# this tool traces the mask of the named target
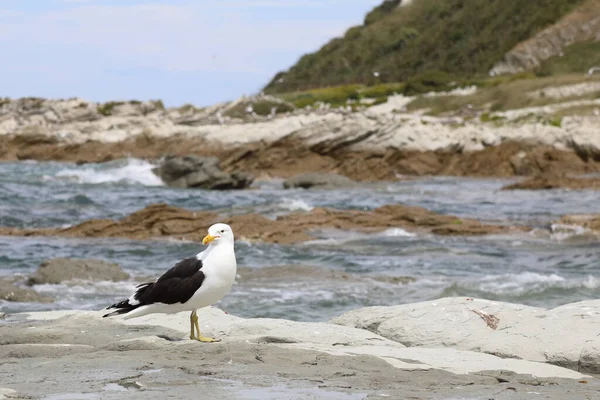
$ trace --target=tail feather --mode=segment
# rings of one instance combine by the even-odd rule
[[[140,302],[138,300],[139,296],[145,292],[150,287],[155,283],[153,282],[143,283],[136,286],[137,290],[135,292],[130,298],[117,303],[111,305],[105,309],[117,309],[117,310],[107,314],[103,315],[103,317],[107,317],[129,313],[131,311],[141,306]]]
[[[139,307],[141,305],[139,304],[133,305],[129,303],[129,299],[128,299],[112,305],[106,308],[107,309],[111,309],[116,308],[117,310],[107,314],[103,315],[103,318],[118,315],[125,314]]]

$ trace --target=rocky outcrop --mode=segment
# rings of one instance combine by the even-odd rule
[[[356,185],[356,183],[347,177],[331,173],[305,173],[303,174],[297,175],[284,181],[283,185],[285,189],[294,188],[302,188],[306,189],[311,188],[328,188],[351,187]]]
[[[573,214],[571,215],[566,215],[561,217],[557,223],[560,224],[573,227],[579,227],[590,232],[594,234],[600,235],[600,214]]]
[[[513,74],[540,66],[542,62],[554,56],[560,55],[565,48],[574,43],[600,40],[600,2],[596,0],[587,0],[579,7],[556,23],[539,32],[531,38],[520,43],[507,53],[500,62],[495,65],[489,72],[494,75]]]
[[[47,296],[42,295],[35,291],[35,290],[18,286],[13,282],[7,279],[0,279],[0,300],[3,300],[11,302],[22,302],[45,303],[50,303],[54,300]]]
[[[80,99],[58,100],[32,99],[2,100],[0,107],[0,160],[28,159],[85,162],[100,162],[125,157],[158,159],[167,154],[178,156],[217,156],[225,172],[245,171],[257,175],[288,177],[307,172],[337,173],[359,181],[393,179],[399,174],[503,176],[530,174],[543,167],[529,150],[538,149],[542,152],[565,153],[564,157],[544,159],[544,164],[560,165],[564,172],[581,173],[583,169],[598,170],[600,147],[597,131],[598,116],[564,117],[560,126],[540,124],[537,118],[512,124],[527,114],[552,114],[560,108],[550,106],[497,112],[504,122],[500,124],[483,123],[477,118],[423,116],[421,110],[409,114],[404,108],[411,98],[390,98],[387,103],[356,111],[345,109],[297,110],[288,113],[263,116],[251,116],[249,120],[221,116],[235,102],[198,109],[192,106],[164,109],[156,102],[113,102],[102,104],[90,103]],[[518,159],[520,152],[525,152],[524,167]],[[515,152],[506,151],[518,143],[519,150]],[[574,150],[573,163],[565,161]],[[597,101],[589,100],[586,106],[597,105]],[[584,105],[560,103],[569,107]],[[491,155],[496,162],[487,162]]]
[[[27,282],[29,285],[40,284],[58,284],[63,282],[76,280],[95,281],[121,281],[129,279],[129,274],[123,271],[119,265],[101,260],[89,259],[55,258],[43,262],[33,274],[28,278]]]
[[[134,157],[148,159],[160,159],[165,153],[179,156],[194,155],[202,157],[219,157],[222,170],[230,174],[242,170],[261,178],[278,177],[287,178],[308,172],[321,173],[336,173],[356,181],[397,180],[400,175],[420,176],[428,175],[481,176],[529,176],[544,173],[569,173],[575,175],[587,173],[600,172],[600,159],[594,151],[594,146],[572,146],[576,151],[529,143],[512,141],[498,142],[481,150],[466,152],[459,148],[450,148],[443,150],[415,151],[400,147],[392,147],[382,150],[356,150],[351,143],[352,136],[342,137],[336,142],[306,141],[300,138],[291,137],[271,142],[253,142],[238,146],[226,146],[197,137],[177,135],[169,137],[142,136],[116,143],[90,142],[78,144],[69,144],[47,136],[0,137],[0,159],[25,159],[71,161],[79,163],[90,162],[102,162],[125,157]],[[327,135],[324,130],[320,135]]]
[[[163,159],[159,167],[152,171],[158,176],[170,187],[183,188],[195,188],[221,190],[234,189],[241,189],[249,187],[254,178],[249,174],[241,172],[226,173],[220,169],[219,159],[215,157],[200,157],[189,155],[183,157],[173,156],[168,156]]]
[[[249,116],[250,120],[223,116],[223,112],[247,103],[248,99],[199,109],[192,106],[165,109],[156,102],[112,102],[99,105],[78,99],[60,100],[30,99],[2,100],[0,106],[0,160],[35,159],[45,161],[102,162],[125,157],[160,159],[166,154],[174,156],[218,157],[223,172],[211,167],[215,175],[201,173],[190,177],[190,184],[201,186],[215,180],[229,179],[227,186],[245,186],[252,179],[237,172],[243,171],[258,177],[291,177],[305,173],[335,173],[357,181],[397,180],[400,175],[520,176],[559,172],[577,174],[600,171],[600,143],[597,129],[599,116],[563,117],[560,127],[540,124],[535,120],[514,124],[509,122],[532,113],[550,114],[557,111],[556,107],[529,108],[496,113],[507,123],[497,124],[483,123],[477,118],[423,116],[421,112],[407,113],[404,108],[411,99],[395,95],[386,103],[354,112],[346,109],[298,110],[283,114]],[[177,185],[188,185],[186,174],[169,179]],[[230,174],[228,179],[222,173]]]
[[[600,190],[600,178],[580,178],[568,176],[563,174],[557,175],[546,174],[544,175],[539,175],[532,178],[503,187],[502,190],[539,190],[560,189],[583,190],[585,189]]]
[[[396,227],[408,229],[412,231],[442,235],[475,235],[498,234],[529,229],[525,227],[515,227],[485,224],[475,220],[434,213],[423,208],[400,205],[388,205],[369,211],[316,208],[308,212],[298,212],[280,216],[273,220],[258,214],[250,214],[222,217],[211,211],[190,211],[162,204],[154,204],[134,213],[118,221],[106,219],[89,221],[66,228],[21,229],[17,228],[0,227],[0,235],[27,236],[36,235],[78,237],[121,237],[135,239],[148,239],[164,237],[173,237],[188,240],[201,241],[208,227],[215,222],[224,222],[231,225],[238,238],[254,241],[288,244],[302,242],[314,239],[311,233],[320,229],[330,229],[353,230],[365,232],[377,232]]]
[[[466,329],[481,324],[485,330],[498,333],[498,342],[486,344],[501,346],[520,340],[489,329],[478,315],[468,311],[465,320],[456,321],[433,314],[419,318],[408,318],[407,325],[430,326],[422,340],[434,339],[442,333],[457,336],[457,329],[465,335],[457,346],[409,347],[366,330],[326,323],[293,322],[288,320],[261,318],[243,319],[214,308],[205,308],[198,311],[202,334],[223,339],[218,343],[201,343],[189,340],[189,317],[183,313],[172,315],[155,314],[129,320],[101,318],[103,311],[60,311],[9,315],[0,326],[0,359],[9,361],[1,364],[2,389],[12,397],[35,398],[69,393],[74,398],[75,389],[89,397],[97,393],[99,397],[118,391],[118,398],[162,397],[166,391],[176,398],[190,398],[201,392],[207,398],[323,398],[457,398],[489,398],[490,393],[506,393],[501,398],[529,398],[533,390],[543,398],[595,398],[600,388],[599,380],[584,373],[542,362],[500,357],[476,350],[461,350],[472,339]],[[581,356],[585,370],[591,370],[599,349],[592,347],[596,336],[594,319],[565,313],[566,318],[583,330],[568,333],[578,338],[590,333],[590,342]],[[549,347],[550,351],[570,350],[576,347],[562,336]],[[513,321],[519,321],[519,305],[505,306]],[[32,385],[31,380],[40,376],[47,378]],[[552,337],[553,329],[538,334]],[[480,306],[482,301],[473,299],[472,307]],[[36,369],[30,368],[34,356]],[[237,383],[240,376],[244,377],[243,384]],[[98,374],[99,369],[111,374]]]
[[[585,373],[600,374],[600,338],[597,333],[600,329],[600,299],[569,304],[549,310],[508,303],[461,297],[457,298],[447,298],[419,303],[387,307],[369,307],[352,311],[335,318],[331,322],[340,325],[365,329],[409,347],[446,348],[480,352],[510,359],[516,359],[553,364]]]

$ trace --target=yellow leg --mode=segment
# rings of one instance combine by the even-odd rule
[[[191,332],[193,333],[193,325],[195,325],[197,336],[194,337],[190,336],[191,340],[196,340],[202,342],[218,342],[222,340],[218,339],[208,337],[205,337],[201,336],[201,335],[198,322],[198,318],[196,314],[196,311],[193,311],[190,317],[190,318],[193,323]]]
[[[194,330],[194,318],[196,315],[195,309],[191,314],[190,317],[190,338],[191,340],[195,340],[196,338]]]

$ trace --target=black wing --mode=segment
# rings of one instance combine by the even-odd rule
[[[203,263],[195,257],[190,257],[179,262],[160,277],[154,282],[138,285],[133,298],[138,304],[131,304],[128,299],[112,305],[107,309],[115,308],[119,310],[105,315],[105,317],[113,315],[126,313],[141,306],[156,303],[173,304],[187,302],[201,286],[205,278],[205,274],[202,270]]]
[[[202,261],[197,259],[196,257],[190,257],[180,261],[175,265],[158,278],[157,283],[162,280],[166,280],[172,278],[189,278],[200,271],[203,265]]]

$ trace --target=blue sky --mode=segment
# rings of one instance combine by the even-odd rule
[[[0,0],[0,97],[34,96],[52,98],[80,97],[92,101],[162,99],[168,107],[191,103],[202,106],[257,92],[277,71],[288,68],[303,54],[317,49],[329,39],[343,34],[348,27],[361,23],[365,13],[383,0],[183,0],[156,1],[148,0]]]

